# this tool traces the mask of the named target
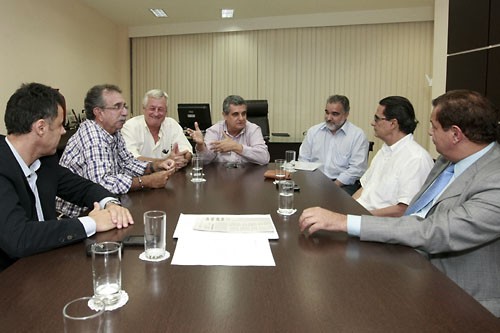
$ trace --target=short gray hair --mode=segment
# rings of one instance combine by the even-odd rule
[[[144,108],[147,104],[150,97],[151,98],[160,99],[164,97],[166,100],[166,104],[168,107],[168,95],[166,92],[159,89],[152,89],[145,93],[142,104]]]
[[[226,97],[223,103],[223,113],[227,115],[228,113],[229,115],[229,109],[230,105],[236,105],[234,106],[244,105],[246,106],[247,104],[245,100],[240,96],[236,95],[231,95],[227,97]]]
[[[333,96],[329,96],[327,100],[327,104],[330,104],[339,103],[342,105],[343,109],[344,112],[348,113],[350,110],[350,105],[349,100],[346,96],[340,95],[331,95]]]

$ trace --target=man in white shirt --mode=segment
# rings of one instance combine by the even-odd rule
[[[173,159],[176,163],[176,170],[185,167],[189,162],[192,156],[192,146],[186,137],[181,127],[173,118],[167,117],[168,111],[168,96],[166,92],[158,89],[153,89],[146,93],[143,100],[143,114],[132,118],[126,122],[121,130],[121,133],[126,143],[127,148],[136,158],[147,161],[160,160],[167,158]]]
[[[336,185],[342,187],[345,191],[351,195],[359,188],[359,179],[363,175],[367,168],[367,160],[369,143],[362,129],[347,121],[350,109],[349,101],[346,96],[338,95],[328,97],[325,108],[325,121],[310,128],[307,133],[300,147],[298,160],[308,162],[317,162],[321,163],[320,169],[326,176],[334,181]]]
[[[368,170],[360,179],[362,187],[352,196],[375,216],[392,216],[397,217],[403,215],[410,201],[419,190],[427,177],[434,163],[429,153],[414,140],[413,134],[418,122],[415,118],[414,108],[408,99],[398,96],[389,96],[380,101],[372,123],[375,136],[384,141],[382,148],[377,152]]]

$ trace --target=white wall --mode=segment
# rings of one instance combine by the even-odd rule
[[[75,1],[59,0],[0,0],[0,44],[2,48],[0,55],[0,134],[6,134],[4,120],[5,106],[10,96],[24,82],[39,82],[58,88],[66,98],[68,109],[82,110],[84,96],[91,86],[102,83],[113,83],[119,85],[124,91],[124,96],[128,98],[130,89],[128,32],[126,27],[119,27],[93,10]]]

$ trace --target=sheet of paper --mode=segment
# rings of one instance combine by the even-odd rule
[[[242,221],[241,224],[245,224],[245,221],[250,222],[260,221],[259,224],[266,225],[267,231],[259,230],[261,231],[252,232],[252,235],[256,233],[268,239],[279,239],[279,237],[273,222],[271,218],[270,214],[260,215],[215,215],[193,214],[180,214],[176,229],[174,230],[173,238],[178,238],[199,234],[205,234],[209,232],[205,231],[195,230],[195,225],[199,222],[209,221],[212,220],[216,222],[217,218],[220,222],[224,220],[231,221]],[[209,233],[221,234],[226,232],[217,232],[213,231]],[[250,231],[245,231],[241,234],[246,234]],[[233,228],[231,233],[235,232]]]
[[[272,221],[265,216],[261,217],[249,217],[242,215],[244,216],[208,216],[203,219],[197,221],[194,226],[194,230],[216,232],[241,233],[251,233],[274,232],[274,227]]]
[[[312,171],[316,170],[320,165],[321,167],[321,163],[313,162],[296,161],[295,164],[295,169],[300,170],[308,171]]]
[[[268,238],[245,234],[211,233],[206,233],[201,234],[194,234],[187,237],[178,238],[171,265],[212,265],[235,266],[276,266],[271,250]]]

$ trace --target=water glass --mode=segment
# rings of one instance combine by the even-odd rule
[[[103,332],[103,316],[105,309],[104,303],[99,300],[95,299],[92,301],[96,310],[91,309],[88,304],[92,297],[83,297],[74,300],[66,304],[63,309],[64,329],[64,333],[99,332]]]
[[[286,170],[291,172],[295,171],[294,164],[295,164],[296,156],[296,151],[294,150],[286,150],[285,153],[286,166]]]
[[[283,159],[276,159],[275,162],[275,175],[276,183],[278,183],[278,184],[286,178],[285,164],[285,160]]]
[[[279,200],[278,213],[286,216],[294,214],[296,210],[294,208],[294,181],[290,180],[284,180],[279,183]]]
[[[144,213],[144,229],[145,251],[146,258],[151,259],[158,259],[163,258],[166,254],[166,213],[162,211],[155,210],[153,211],[148,211]]]
[[[121,292],[121,244],[116,242],[101,242],[92,245],[92,261],[93,277],[94,297],[102,301],[106,305],[111,305],[117,303],[120,298]]]
[[[197,182],[204,182],[205,180],[203,177],[203,160],[201,156],[195,155],[192,158],[192,177],[191,181],[196,183]]]

